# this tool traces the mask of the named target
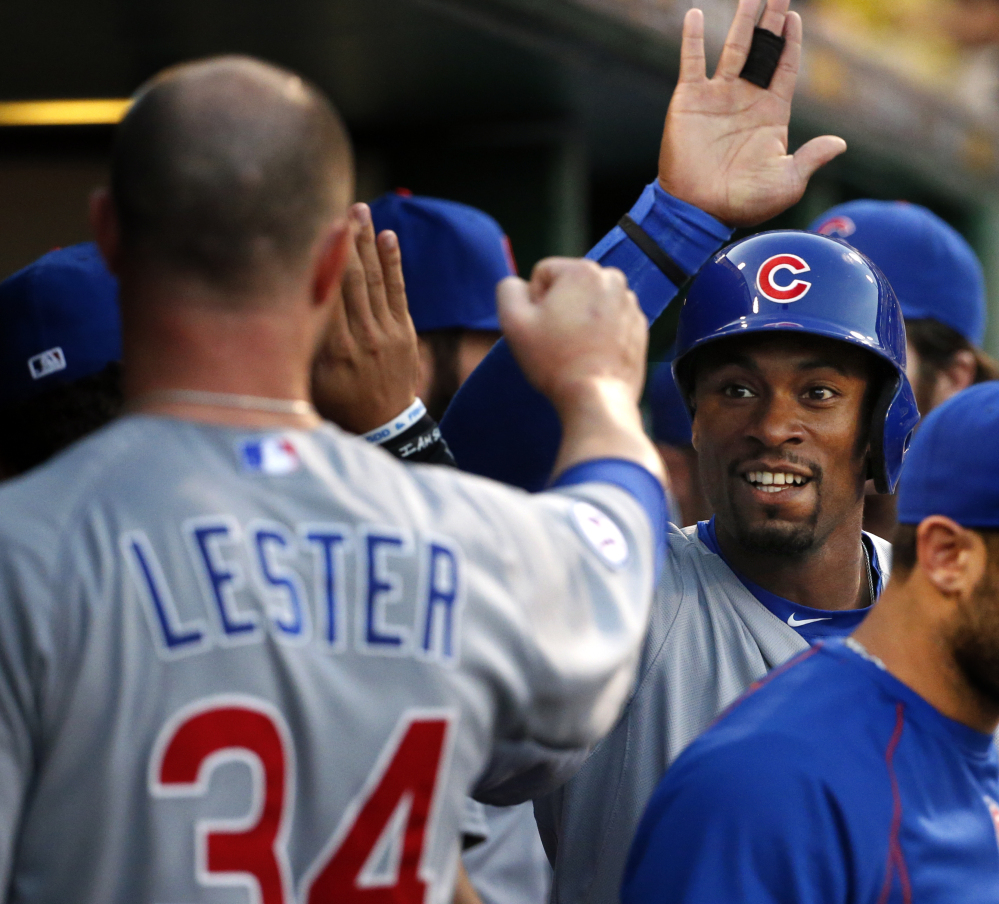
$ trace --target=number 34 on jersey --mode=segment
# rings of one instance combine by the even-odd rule
[[[287,848],[295,801],[295,754],[290,733],[281,714],[267,702],[246,696],[215,696],[185,707],[167,722],[156,741],[149,764],[148,788],[160,807],[168,807],[171,798],[205,796],[214,770],[232,761],[245,762],[253,777],[252,800],[245,818],[224,820],[200,819],[195,826],[195,877],[202,886],[244,887],[255,904],[375,904],[424,904],[429,877],[424,860],[425,841],[432,830],[435,807],[455,715],[448,711],[407,711],[386,743],[366,782],[300,882],[301,896],[296,899]]]

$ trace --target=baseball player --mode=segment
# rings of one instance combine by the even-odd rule
[[[680,312],[674,375],[690,410],[702,484],[716,517],[671,535],[635,691],[622,718],[569,783],[535,803],[539,827],[555,871],[552,900],[565,903],[613,901],[619,893],[628,847],[652,791],[676,756],[754,681],[821,637],[848,635],[862,620],[889,573],[889,544],[862,531],[864,485],[872,475],[880,492],[893,491],[918,413],[905,372],[905,340],[900,309],[882,273],[842,241],[800,232],[769,232],[716,251],[731,224],[771,215],[798,197],[802,176],[775,135],[785,125],[799,46],[799,19],[770,2],[760,24],[788,39],[769,90],[740,80],[757,5],[741,3],[714,79],[704,77],[698,12],[687,14],[681,78],[667,116],[658,183],[650,187],[628,217],[590,253],[595,259],[621,266],[651,319],[660,312],[687,274],[701,267]],[[543,484],[551,460],[548,443],[558,437],[557,423],[506,360],[502,341],[458,394],[441,425],[460,465],[532,486]],[[812,147],[836,151],[833,138]]]
[[[534,498],[441,468],[412,469],[321,422],[307,400],[311,359],[325,328],[352,237],[344,216],[352,183],[349,145],[337,116],[318,92],[290,74],[244,58],[224,58],[169,70],[143,88],[116,136],[110,191],[95,194],[90,215],[102,252],[120,281],[127,415],[0,491],[0,869],[0,884],[15,901],[449,901],[463,800],[477,782],[495,794],[526,795],[611,725],[632,681],[664,516],[658,457],[642,433],[638,409],[645,323],[620,274],[583,262],[552,261],[539,268],[530,287],[514,280],[502,286],[504,324],[524,367],[559,406],[566,431],[554,491]]]
[[[914,203],[858,200],[836,206],[818,218],[808,228],[821,234],[842,238],[871,259],[884,272],[900,301],[906,324],[909,377],[921,412],[925,415],[942,402],[970,385],[999,377],[996,363],[980,349],[986,326],[986,290],[981,264],[970,245],[956,230],[931,211]]]
[[[50,457],[83,435],[104,425],[120,412],[122,403],[119,366],[121,341],[116,282],[106,268],[94,243],[84,243],[49,252],[0,283],[0,421],[0,477],[19,475]]]
[[[425,400],[431,416],[438,422],[456,392],[501,335],[496,310],[495,287],[503,278],[517,274],[510,243],[497,221],[481,210],[449,200],[418,196],[402,190],[382,196],[371,203],[371,214],[377,231],[391,230],[399,236],[409,309],[419,339],[420,385],[417,395]]]
[[[981,265],[967,241],[954,229],[929,210],[913,203],[858,200],[836,206],[811,223],[810,230],[844,239],[875,262],[886,275],[898,297],[905,318],[907,341],[907,372],[920,410],[924,415],[951,396],[973,384],[999,378],[999,366],[980,349],[986,322],[986,291]],[[865,527],[882,537],[891,537],[896,526],[895,501],[891,496],[868,495],[865,507]]]
[[[683,753],[654,793],[630,857],[623,890],[624,904],[731,902],[750,904],[952,904],[996,902],[999,886],[999,765],[992,735],[999,725],[999,497],[996,488],[999,387],[993,383],[970,388],[929,414],[914,438],[901,480],[893,575],[880,603],[851,638],[817,645],[771,674]]]

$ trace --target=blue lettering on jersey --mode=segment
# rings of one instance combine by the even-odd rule
[[[305,594],[301,581],[296,572],[278,562],[279,555],[286,559],[296,552],[296,539],[283,525],[271,522],[253,522],[247,530],[257,567],[255,571],[263,596],[271,602],[268,607],[271,620],[278,632],[278,636],[301,641],[308,639],[309,627],[304,604]]]
[[[386,653],[405,652],[409,639],[409,631],[401,626],[392,626],[387,622],[388,608],[402,599],[402,583],[399,573],[389,570],[388,559],[390,555],[401,556],[412,555],[412,545],[401,531],[383,528],[373,528],[363,532],[363,546],[365,552],[361,585],[364,589],[364,615],[359,626],[359,640],[373,652],[378,651]]]
[[[430,543],[425,600],[422,648],[423,653],[444,663],[452,665],[455,661],[453,640],[456,620],[455,604],[459,596],[460,572],[456,548],[446,541],[439,539]]]
[[[184,594],[184,607],[200,603],[210,619],[194,619],[177,605],[147,532],[133,530],[123,533],[118,540],[159,656],[172,659],[218,647],[261,643],[270,635],[285,644],[321,643],[325,650],[336,653],[352,650],[366,655],[409,656],[449,667],[460,657],[460,625],[465,596],[461,547],[453,539],[439,536],[420,537],[391,526],[367,526],[356,531],[341,523],[306,523],[294,528],[271,520],[253,520],[244,528],[229,514],[189,519],[180,527],[201,595]],[[171,580],[178,587],[191,576],[177,573],[177,561],[169,560]],[[312,591],[306,576],[311,566],[313,576]],[[162,543],[173,546],[158,527]]]
[[[193,519],[185,523],[184,529],[196,568],[206,584],[211,598],[214,602],[224,636],[229,643],[250,640],[260,630],[258,616],[252,612],[242,612],[237,606],[235,595],[244,585],[243,572],[236,563],[228,564],[222,559],[220,545],[232,545],[240,540],[240,527],[231,517],[221,516],[216,518]]]
[[[175,603],[153,549],[146,535],[141,531],[132,531],[121,535],[119,543],[135,583],[145,604],[154,638],[159,641],[158,651],[168,659],[196,652],[210,645],[205,632],[205,623],[199,620],[185,623],[180,620]]]
[[[334,524],[330,525],[306,525],[299,530],[308,543],[313,544],[316,553],[315,578],[315,592],[317,600],[321,600],[325,614],[325,638],[328,644],[335,648],[343,648],[346,643],[346,630],[341,628],[341,618],[340,601],[344,599],[346,594],[344,587],[346,572],[344,561],[345,549],[348,544],[349,528],[345,525]]]

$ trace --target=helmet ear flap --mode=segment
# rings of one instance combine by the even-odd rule
[[[885,436],[887,415],[898,389],[899,378],[894,380],[886,379],[882,380],[872,411],[870,433],[868,468],[867,479],[873,479],[876,492],[880,494],[890,494],[894,491],[890,484],[885,451]]]
[[[904,373],[898,373],[894,380],[885,380],[880,388],[872,414],[869,467],[869,477],[874,480],[876,492],[883,494],[894,494],[908,445],[920,418],[912,390]]]

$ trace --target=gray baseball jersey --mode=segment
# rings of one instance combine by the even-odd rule
[[[588,484],[534,496],[437,467],[408,467],[331,427],[305,432],[257,433],[163,418],[132,416],[104,429],[32,474],[0,489],[0,887],[15,902],[320,902],[355,904],[450,901],[464,798],[488,769],[497,794],[504,780],[591,744],[612,725],[632,685],[652,589],[652,538],[647,516],[632,496],[611,484]],[[548,774],[541,767],[520,780],[519,794]],[[490,760],[501,742],[509,761]]]
[[[615,729],[597,745],[575,777],[561,788],[534,803],[540,833],[555,870],[551,900],[560,904],[608,904],[619,900],[621,882],[631,841],[650,797],[671,762],[734,700],[771,669],[807,647],[808,643],[793,627],[776,616],[751,593],[720,556],[704,545],[695,526],[683,529],[670,528],[668,552],[656,593],[635,691]],[[869,534],[885,580],[890,562],[890,544]]]

